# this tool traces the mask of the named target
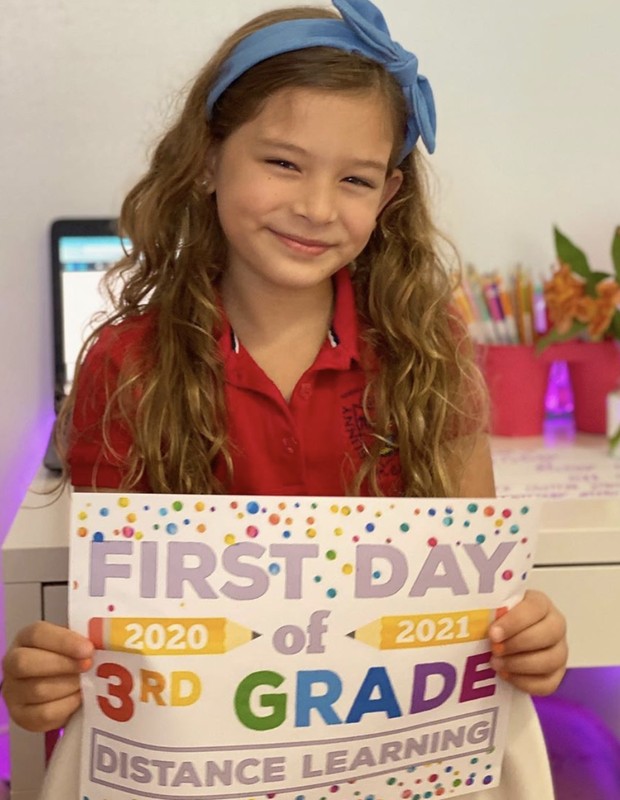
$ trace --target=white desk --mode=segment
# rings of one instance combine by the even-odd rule
[[[529,585],[547,592],[568,619],[569,667],[620,666],[620,638],[610,629],[609,635],[602,634],[602,620],[613,620],[620,610],[620,460],[608,457],[604,437],[585,434],[573,435],[571,429],[556,428],[545,437],[518,438],[496,437],[492,443],[497,492],[499,496],[544,498],[540,536],[535,557],[535,567],[530,576]]]
[[[540,540],[529,585],[547,592],[569,620],[570,667],[620,665],[620,639],[610,627],[608,635],[602,635],[600,621],[616,619],[620,606],[620,463],[607,458],[603,437],[580,435],[576,437],[560,435],[553,438],[495,439],[493,445],[498,494],[506,496],[535,495],[550,498],[544,503]],[[54,484],[43,471],[33,482],[3,546],[3,565],[7,643],[23,625],[41,619],[66,625],[68,561],[69,493],[41,494]],[[45,760],[43,736],[31,734],[11,725],[11,750],[12,800],[35,800],[41,781]]]

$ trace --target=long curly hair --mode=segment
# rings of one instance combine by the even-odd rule
[[[83,347],[80,362],[106,326],[152,313],[155,333],[146,353],[128,353],[116,386],[109,389],[107,409],[100,423],[106,449],[114,457],[111,426],[122,423],[133,441],[124,463],[123,489],[129,490],[145,479],[153,492],[217,493],[225,490],[215,476],[215,464],[223,458],[231,475],[233,461],[227,435],[223,366],[218,353],[217,336],[221,321],[217,283],[226,267],[227,247],[206,177],[208,150],[258,114],[267,99],[282,88],[302,87],[344,92],[379,91],[389,103],[395,137],[389,171],[398,165],[404,181],[395,199],[384,209],[365,249],[351,266],[361,326],[372,354],[363,406],[373,441],[349,489],[354,495],[366,488],[379,495],[378,464],[386,445],[399,451],[405,496],[447,496],[457,492],[458,476],[452,468],[456,441],[481,429],[485,422],[485,396],[463,325],[449,305],[456,272],[442,255],[446,241],[431,222],[425,162],[417,150],[398,164],[408,111],[399,84],[380,64],[361,56],[321,47],[275,56],[251,68],[226,90],[215,105],[210,122],[205,117],[205,98],[234,46],[252,31],[288,19],[337,17],[336,13],[325,8],[295,7],[259,15],[229,37],[195,79],[177,120],[156,145],[146,174],[127,195],[120,214],[119,230],[132,241],[130,251],[107,275],[108,288],[119,284],[114,313],[95,329]],[[72,390],[60,415],[58,439],[61,446],[71,438],[71,420],[79,377],[78,366]]]

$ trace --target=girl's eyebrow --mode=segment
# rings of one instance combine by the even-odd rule
[[[305,156],[309,155],[308,151],[301,147],[292,143],[267,137],[263,137],[258,140],[260,145],[286,150],[292,153]],[[385,173],[387,169],[387,164],[377,160],[367,159],[358,159],[352,158],[349,163],[354,167],[359,168],[370,168]]]

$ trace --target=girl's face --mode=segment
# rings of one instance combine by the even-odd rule
[[[402,174],[396,169],[388,176],[387,167],[393,145],[391,118],[384,99],[375,91],[362,94],[336,93],[304,88],[285,89],[271,96],[258,116],[238,128],[210,154],[209,178],[216,193],[219,218],[229,245],[227,279],[254,287],[308,288],[318,286],[362,252],[374,228],[378,215],[402,185]]]

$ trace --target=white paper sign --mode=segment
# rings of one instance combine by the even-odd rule
[[[399,800],[463,794],[498,785],[512,689],[491,671],[488,626],[522,597],[538,525],[539,506],[522,500],[485,500],[137,495],[74,493],[72,509],[70,619],[74,629],[89,636],[96,645],[94,664],[83,680],[85,719],[80,796],[94,800],[138,798],[277,798],[281,800]]]

